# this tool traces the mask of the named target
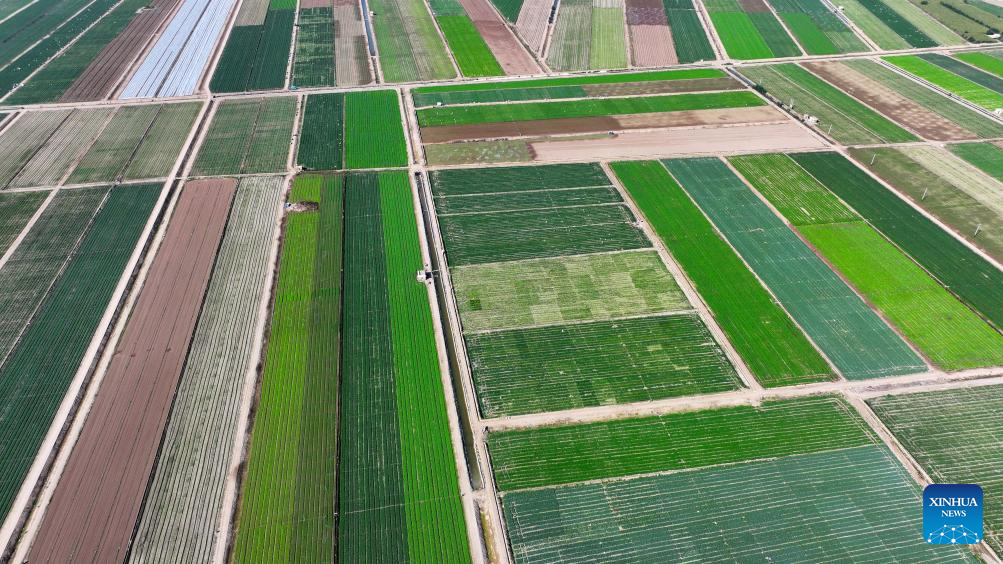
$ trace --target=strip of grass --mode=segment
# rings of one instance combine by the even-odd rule
[[[913,55],[885,56],[886,61],[916,76],[986,109],[992,111],[998,108],[1003,108],[1003,95],[951,72],[918,56]]]
[[[130,180],[166,177],[170,172],[201,110],[201,102],[176,104],[164,104],[157,113],[156,117],[136,149],[122,174],[123,180]]]
[[[1003,147],[990,143],[966,143],[960,144],[948,145],[948,149],[953,153],[1003,183]]]
[[[730,158],[732,163],[808,240],[867,299],[893,323],[935,364],[947,371],[1003,364],[1003,337],[960,302],[899,250],[882,237],[786,155],[757,155]]]
[[[739,91],[628,98],[593,99],[558,102],[544,102],[516,104],[466,106],[421,109],[417,111],[419,123],[422,127],[553,119],[680,111],[704,109],[747,107],[760,106],[766,104],[752,92]]]
[[[800,49],[777,19],[772,12],[766,11],[761,12],[748,12],[749,17],[764,39],[775,57],[790,57],[799,56],[802,54]]]
[[[824,396],[782,401],[768,401],[757,407],[745,406],[637,418],[489,433],[487,439],[498,489],[504,492],[529,488],[581,482],[585,481],[770,458],[875,444],[876,438],[858,414],[839,397]]]
[[[918,372],[927,369],[922,360],[817,256],[719,159],[682,159],[665,162],[670,171],[769,288],[786,309],[847,379],[866,379]]]
[[[378,48],[381,68],[386,82],[420,81],[452,78],[456,76],[456,72],[450,60],[447,50],[426,4],[420,0],[366,0],[369,10],[379,15],[372,20]]]
[[[940,281],[956,295],[980,312],[998,328],[1003,327],[1003,273],[899,198],[844,157],[836,153],[805,153],[792,155],[798,163]]]
[[[345,166],[349,169],[382,168],[407,166],[407,149],[397,93],[391,90],[352,92],[345,94]]]
[[[437,15],[436,19],[462,75],[468,77],[503,76],[505,73],[475,26],[466,14],[460,15]]]
[[[846,144],[869,143],[889,143],[915,141],[916,137],[861,103],[817,77],[795,63],[747,68],[740,72],[760,85],[771,95],[787,105],[793,102],[793,111],[814,116],[819,120],[817,127],[826,132],[839,141]]]
[[[834,377],[827,363],[753,275],[737,255],[719,235],[659,162],[620,162],[611,166],[649,223],[692,281],[721,327],[756,378],[765,386],[779,386],[829,380]]]
[[[594,163],[570,163],[553,165],[455,169],[430,171],[429,175],[433,192],[437,197],[447,196],[573,188],[596,186],[611,186],[610,181],[600,166]]]
[[[637,82],[727,77],[726,73],[720,69],[708,68],[699,69],[684,69],[647,72],[632,72],[608,73],[593,75],[486,83],[476,83],[452,85],[419,87],[412,90],[416,94],[425,94],[451,92],[466,92],[490,90],[533,88],[540,87],[577,86],[595,84],[613,84],[627,82]]]
[[[338,170],[344,167],[344,94],[334,93],[332,94],[318,94],[310,95],[306,99],[297,155],[297,162],[305,168],[315,170]]]

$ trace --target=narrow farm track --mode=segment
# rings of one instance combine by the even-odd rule
[[[62,562],[77,561],[106,562],[122,560],[126,554],[156,458],[164,428],[226,220],[236,182],[223,180],[189,183],[184,187],[160,248],[102,382],[102,391],[96,398],[39,527],[28,557],[32,562]]]
[[[247,370],[254,360],[251,356],[261,297],[270,265],[267,261],[284,180],[280,177],[244,178],[238,186],[229,223],[220,250],[176,397],[160,454],[130,553],[130,562],[162,562],[168,560],[209,561],[217,544],[226,538],[216,534],[225,482],[228,476]]]

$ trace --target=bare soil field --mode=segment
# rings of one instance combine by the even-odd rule
[[[716,109],[599,117],[575,118],[433,127],[423,128],[421,134],[424,143],[443,143],[477,139],[504,138],[589,133],[621,130],[672,127],[687,127],[709,125],[723,125],[785,121],[787,117],[768,105],[750,108]]]
[[[543,71],[511,31],[496,11],[492,8],[487,0],[459,0],[468,15],[507,75],[522,75],[537,74]]]
[[[646,67],[665,66],[678,64],[678,58],[675,49],[671,30],[668,24],[663,2],[659,0],[626,0],[626,7],[625,12],[629,35],[633,64],[640,67]]]
[[[536,161],[545,162],[630,159],[644,158],[649,159],[691,155],[716,154],[732,152],[787,151],[824,148],[824,143],[798,124],[789,123],[709,128],[673,129],[639,132],[627,132],[601,139],[570,141],[548,141],[531,144]]]
[[[154,33],[171,15],[181,0],[156,0],[138,14],[118,36],[105,46],[85,70],[61,97],[60,102],[72,102],[98,100],[109,98],[118,81],[141,52]]]
[[[553,4],[553,0],[525,0],[521,8],[516,24],[515,29],[529,47],[538,54],[542,54],[544,43],[548,28],[548,22]]]
[[[129,546],[158,451],[164,429],[226,221],[237,182],[225,179],[188,183],[183,189],[165,234],[97,394],[41,522],[28,558],[32,562],[122,562]]]
[[[908,127],[926,139],[944,141],[977,139],[979,136],[961,127],[877,82],[837,62],[812,62],[803,64],[809,70],[892,119]]]

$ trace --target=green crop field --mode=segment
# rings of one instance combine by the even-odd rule
[[[669,170],[810,337],[847,379],[860,379],[912,373],[925,370],[925,364],[888,326],[747,187],[717,158],[665,161]]]
[[[1003,108],[1003,94],[971,81],[916,55],[885,56],[888,62],[916,76],[986,109],[992,111],[998,108]]]
[[[978,52],[955,53],[954,57],[959,60],[997,76],[1003,78],[1003,58],[994,55],[990,53]]]
[[[611,186],[610,181],[601,167],[593,163],[577,163],[540,166],[525,166],[459,169],[430,171],[429,175],[434,195],[438,198],[449,198],[455,196],[490,194],[499,194],[508,192],[552,190],[571,188]]]
[[[861,4],[888,27],[888,29],[906,42],[908,47],[924,48],[938,46],[937,42],[917,27],[899,11],[892,7],[891,3],[899,3],[892,0],[861,0]]]
[[[259,99],[226,101],[219,104],[196,160],[192,174],[198,176],[279,172],[284,172],[295,119],[296,101],[295,97],[272,97]]]
[[[423,127],[569,118],[681,111],[690,110],[762,106],[766,103],[750,91],[726,92],[623,98],[590,99],[555,102],[533,102],[517,104],[462,106],[422,109],[417,112],[419,125]]]
[[[851,155],[914,202],[992,256],[1003,257],[1003,234],[998,227],[1003,216],[1003,185],[946,152],[940,151],[895,150],[888,148],[852,150]]]
[[[100,108],[92,110],[75,109],[44,144],[34,153],[8,185],[11,188],[58,185],[87,147],[93,142],[112,114],[114,110]]]
[[[671,30],[675,52],[680,63],[689,63],[714,60],[716,56],[701,22],[700,18],[691,1],[663,2],[668,23]]]
[[[842,273],[844,277],[936,365],[945,370],[955,370],[1003,364],[1003,337],[958,300],[900,251],[849,210],[829,191],[787,156],[774,154],[730,158],[732,165],[797,228],[822,256]]]
[[[151,561],[177,559],[193,561],[211,558],[217,544],[224,541],[213,533],[231,468],[230,458],[238,428],[242,429],[240,403],[247,392],[244,386],[248,369],[254,370],[258,358],[255,351],[257,326],[261,319],[260,305],[273,266],[269,258],[285,180],[281,177],[247,177],[240,180],[189,352],[161,449],[131,550],[132,559]],[[318,453],[308,456],[300,455],[300,460],[323,461],[327,455],[333,466],[332,428],[322,426],[311,435],[304,434],[300,445],[293,446],[299,437],[285,439],[283,447],[291,451],[317,448]],[[313,496],[326,475],[305,464],[297,468],[280,468],[296,475],[299,484],[307,483]],[[331,548],[327,537],[310,530],[311,525],[323,519],[300,519],[296,532],[322,550]],[[263,497],[253,489],[259,484],[262,457],[255,452],[254,481],[244,490],[249,509]],[[276,553],[287,547],[272,535],[271,522],[262,518],[252,532],[274,543]],[[324,381],[308,382],[316,397],[327,396]],[[270,484],[271,500],[285,499],[283,485]],[[210,427],[216,440],[200,440]],[[247,529],[252,518],[244,515],[239,523]],[[332,503],[316,505],[333,512]],[[268,561],[283,561],[272,552]],[[318,311],[322,305],[317,299],[312,304]],[[304,551],[301,555],[317,556],[314,552]]]
[[[500,65],[468,15],[463,12],[461,7],[460,13],[456,15],[436,15],[436,20],[463,76],[473,77],[501,76],[505,74]]]
[[[987,88],[997,93],[1003,94],[1003,77],[999,77],[964,63],[957,59],[935,53],[926,53],[919,55],[919,57],[963,78]]]
[[[942,24],[941,29],[948,28],[952,31],[951,35],[958,39],[949,44],[960,44],[964,41],[975,43],[994,43],[999,40],[988,36],[998,32],[1003,26],[1003,14],[999,14],[991,9],[983,9],[986,5],[978,5],[974,2],[967,0],[939,0],[934,2],[919,0],[908,0],[912,5],[912,9],[921,8],[927,19],[934,18]],[[903,4],[907,0],[897,0]]]
[[[159,107],[156,117],[140,143],[131,154],[131,159],[122,174],[122,179],[131,180],[166,177],[170,172],[199,114],[202,105],[196,103],[166,104]]]
[[[404,167],[408,162],[407,149],[397,93],[391,90],[352,92],[345,94],[345,167],[349,169]]]
[[[895,72],[876,62],[864,59],[842,61],[842,64],[868,77],[881,83],[917,103],[982,138],[992,138],[1003,137],[1003,125],[979,112],[959,103],[955,103],[940,93],[917,83]]]
[[[523,0],[492,0],[492,4],[496,7],[501,15],[509,22],[514,24],[517,20],[523,4]]]
[[[497,487],[502,492],[634,475],[702,467],[868,445],[876,443],[876,437],[856,412],[842,399],[829,395],[782,401],[768,401],[759,406],[745,406],[667,414],[658,416],[491,432],[487,436]]]
[[[456,72],[426,4],[419,0],[369,0],[368,5],[370,10],[380,15],[372,19],[383,77],[388,82],[399,82],[455,78]]]
[[[426,285],[415,282],[414,273],[423,268],[416,218],[406,171],[351,175],[346,183],[344,289],[344,345],[339,456],[337,557],[339,561],[386,561],[458,562],[470,559],[453,449]],[[379,479],[374,480],[374,468],[378,468]]]
[[[588,69],[612,69],[628,67],[625,31],[625,16],[624,7],[622,1],[611,2],[607,0],[601,3],[602,7],[598,7],[594,4],[592,10],[589,56]]]
[[[589,70],[592,27],[593,7],[593,0],[562,0],[559,5],[548,49],[546,62],[549,67],[558,71]]]
[[[770,10],[763,3],[755,6],[741,4],[734,0],[711,0],[704,3],[713,24],[729,56],[736,59],[755,59],[797,56],[801,54],[800,50]]]
[[[332,86],[336,84],[335,52],[334,37],[334,13],[330,5],[325,7],[303,8],[299,9],[299,20],[291,82],[299,87]]]
[[[948,145],[948,149],[953,153],[999,181],[1003,183],[1003,147],[989,143],[967,143],[961,144]]]
[[[51,227],[64,235],[83,236],[47,296],[0,371],[0,409],[5,415],[0,420],[0,513],[7,514],[14,498],[30,468],[99,325],[160,194],[161,185],[129,185],[112,189],[72,190],[73,196],[58,195],[50,204],[50,208],[69,197],[84,208],[86,219],[94,219],[84,234],[75,226],[72,217],[63,217]],[[5,288],[11,288],[12,278],[1,275],[12,265],[9,261],[0,272]],[[107,198],[100,210],[94,215],[95,196],[102,197],[106,194]],[[48,238],[55,244],[57,237],[50,234]],[[25,239],[18,248],[24,248],[29,239]],[[47,252],[58,252],[53,244]],[[42,282],[36,278],[32,283],[36,285]]]
[[[924,268],[964,301],[980,312],[998,327],[1003,327],[1003,273],[881,185],[844,157],[835,153],[806,153],[792,156],[797,162]]]
[[[737,255],[720,236],[659,162],[623,162],[610,165],[649,223],[700,293],[717,321],[757,379],[765,386],[797,384],[831,379],[833,375],[828,365],[790,318],[776,303]]]
[[[210,85],[213,92],[234,92],[277,89],[284,87],[292,39],[293,28],[296,15],[295,4],[275,1],[270,4],[262,23],[255,25],[234,25],[221,55]],[[248,9],[255,9],[250,4]]]
[[[293,190],[314,189],[318,210],[287,214],[284,241],[257,410],[254,420],[233,550],[233,562],[263,562],[330,561],[334,548],[335,485],[338,420],[337,406],[340,338],[339,331],[341,295],[343,178],[339,176],[300,176]]]
[[[512,328],[586,320],[600,320],[686,309],[691,307],[655,251],[633,251],[453,267],[451,271],[454,290],[465,331]]]
[[[493,91],[535,88],[573,86],[600,85],[626,83],[714,78],[726,78],[727,74],[723,70],[712,68],[694,68],[638,72],[613,72],[609,73],[509,81],[494,83],[474,82],[452,85],[424,86],[416,88],[412,91],[416,98],[416,104],[419,96],[434,94]],[[439,99],[432,99],[418,105],[433,105]],[[443,103],[466,103],[462,101],[450,101],[443,99]],[[505,101],[502,99],[472,100],[473,101]]]
[[[998,555],[1003,551],[1003,466],[998,464],[1003,448],[1003,413],[998,409],[1003,397],[1003,386],[996,385],[934,392],[878,397],[867,402],[907,450],[929,474],[935,483],[972,483],[981,485],[984,493],[984,507],[985,540]],[[959,436],[965,437],[961,445],[955,438]]]
[[[872,2],[865,0],[841,0],[840,4],[843,8],[843,13],[869,38],[881,48],[889,50],[910,48],[911,46],[903,37],[890,28],[888,24],[875,14],[868,6],[875,6]]]
[[[749,67],[741,71],[743,75],[759,84],[773,97],[788,105],[793,104],[794,112],[815,116],[820,122],[815,126],[842,143],[851,144],[916,141],[916,137],[874,111],[795,64]]]
[[[697,314],[647,317],[472,334],[465,337],[481,412],[486,418],[603,405],[648,401],[677,396],[735,390],[741,385],[736,373]]]
[[[7,127],[0,136],[0,187],[4,187],[19,173],[22,168],[72,113],[69,109],[49,112],[32,112],[16,116],[16,120]]]
[[[338,170],[344,167],[344,95],[340,93],[314,94],[306,97],[296,162],[308,170]]]
[[[957,33],[949,26],[944,26],[933,13],[940,7],[931,7],[929,1],[925,3],[921,0],[882,0],[887,4],[926,37],[940,45],[964,45],[968,40]],[[943,4],[953,0],[938,0],[935,4]]]
[[[768,0],[790,29],[807,53],[813,55],[831,54],[867,51],[868,49],[861,40],[857,38],[849,28],[819,0]]]
[[[49,195],[49,191],[38,191],[34,192],[14,193],[0,193],[0,256],[7,252],[8,248],[23,230],[31,218]]]

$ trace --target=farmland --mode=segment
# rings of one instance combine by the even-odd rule
[[[1000,466],[991,462],[998,459],[1000,448],[999,432],[1003,425],[998,408],[999,402],[1003,397],[1003,387],[997,385],[985,387],[893,396],[881,396],[868,401],[870,406],[908,451],[937,483],[981,483],[984,494],[984,508],[985,540],[997,553],[1003,549],[1000,533],[1003,528],[1003,509],[1000,486],[1003,481]],[[966,438],[962,446],[952,439],[962,432]]]
[[[311,7],[301,6],[299,10],[299,26],[296,41],[291,81],[292,85],[304,87],[321,86],[348,86],[365,85],[374,81],[370,66],[365,27],[358,4],[332,0],[318,3]]]
[[[407,165],[407,151],[396,92],[391,91],[371,91],[343,94],[320,94],[307,96],[297,158],[298,163],[308,169],[323,170],[400,167]]]
[[[765,0],[740,1],[736,0],[704,0],[704,5],[709,13],[714,26],[730,58],[745,60],[800,56],[801,51],[770,9]]]
[[[962,43],[961,38],[946,30],[907,0],[847,0],[843,6],[848,17],[873,41],[883,49],[898,49],[934,47],[942,43],[948,45]],[[930,34],[938,36],[939,40],[934,38]]]
[[[552,69],[560,71],[595,69],[623,68],[628,66],[624,32],[625,12],[623,0],[563,0],[560,4],[546,62]]]
[[[942,0],[932,3],[928,2],[924,3],[920,0],[908,0],[913,4],[934,19],[938,21],[966,41],[976,43],[991,43],[995,41],[990,35],[998,32],[1003,26],[1003,14],[963,0]]]
[[[986,173],[997,180],[1003,183],[1003,147],[989,143],[965,143],[947,146],[952,153]]]
[[[131,185],[108,189],[96,189],[96,193],[107,194],[106,200],[66,262],[65,269],[54,281],[17,344],[6,358],[0,373],[0,435],[0,504],[5,515],[36,456],[48,456],[40,448],[51,425],[61,427],[63,422],[57,419],[57,410],[71,384],[120,279],[131,274],[124,271],[161,190],[161,185]],[[8,273],[18,265],[10,260],[0,271],[7,289],[17,281]],[[63,214],[59,226],[63,230],[73,230],[73,218]],[[73,197],[56,198],[48,205],[65,209],[65,200]],[[41,270],[47,264],[36,251],[35,267]],[[26,238],[18,248],[30,253],[31,241]],[[51,244],[46,253],[52,254],[59,251]],[[77,200],[76,204],[90,206],[90,202]],[[44,229],[43,225],[36,223],[33,229]]]
[[[375,33],[383,79],[389,82],[402,82],[453,78],[456,73],[445,46],[435,27],[435,23],[425,4],[418,0],[369,0],[368,4],[379,16],[374,17],[372,25]]]
[[[797,162],[932,275],[997,327],[1003,326],[1003,273],[981,256],[974,252],[892,193],[845,158],[835,153],[807,153],[792,156]]]
[[[438,0],[431,3],[432,13],[442,32],[444,38],[462,75],[468,77],[498,76],[504,74],[501,66],[461,3],[457,0]]]
[[[1003,337],[958,300],[906,256],[850,211],[819,183],[785,155],[733,157],[730,162],[806,239],[824,257],[936,365],[946,370],[1003,365]]]
[[[194,166],[193,174],[197,176],[282,172],[286,170],[297,102],[293,96],[219,102]]]
[[[210,88],[215,92],[234,92],[279,89],[285,87],[286,73],[291,47],[294,20],[296,15],[296,2],[289,0],[257,0],[251,2],[241,3],[241,7],[212,78]]]
[[[979,69],[1003,78],[1003,51],[998,51],[978,52],[972,52],[958,53],[954,55],[955,58]]]
[[[816,127],[840,142],[850,144],[902,142],[916,140],[914,136],[889,120],[820,79],[803,68],[793,64],[753,67],[740,71],[747,77],[763,87],[770,96],[792,108],[796,113],[811,115],[818,119]]]
[[[921,359],[839,278],[718,159],[666,160],[667,168],[806,332],[847,379],[871,378],[923,371],[925,366]]]
[[[807,559],[831,558],[847,549],[839,542],[859,535],[870,553],[880,552],[887,558],[966,560],[963,551],[938,552],[922,543],[920,519],[910,509],[919,501],[919,489],[885,447],[879,445],[862,420],[836,397],[764,403],[761,407],[738,407],[605,422],[493,433],[488,438],[516,562],[550,561],[559,555],[584,559],[615,555],[662,559],[706,558],[710,560],[791,557],[781,542],[806,526],[832,532],[799,542],[796,554]],[[912,543],[867,542],[856,525],[839,518],[847,511],[869,512],[871,506],[884,508],[880,518],[869,522],[868,535],[876,529],[899,538],[915,537]],[[849,501],[843,490],[864,480],[870,494]],[[698,513],[677,510],[694,504],[702,508]],[[737,516],[756,512],[755,524]]]
[[[936,56],[901,55],[885,57],[888,62],[961,98],[988,110],[992,111],[1003,106],[1003,93],[985,86],[953,72],[959,67],[946,63],[943,59],[935,58],[931,60],[927,58]],[[936,63],[945,63],[946,67]],[[980,72],[970,67],[971,71]],[[983,73],[986,78],[991,76]],[[969,72],[969,77],[974,74]]]
[[[862,41],[856,37],[846,25],[819,0],[769,0],[769,2],[794,35],[808,55],[817,55],[858,52],[868,50]]]

